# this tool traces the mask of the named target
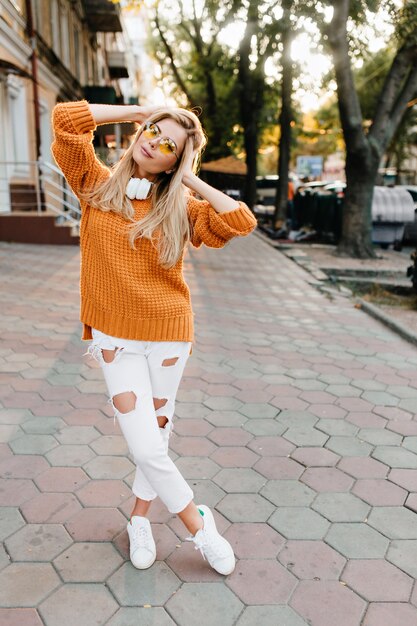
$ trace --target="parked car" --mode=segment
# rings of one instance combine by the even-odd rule
[[[278,175],[268,175],[264,176],[256,176],[256,190],[257,188],[256,199],[254,210],[255,214],[260,215],[272,215],[274,212],[276,193],[279,178]],[[294,174],[290,174],[290,178],[296,185],[298,182],[298,177]]]

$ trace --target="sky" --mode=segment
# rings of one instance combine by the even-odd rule
[[[301,76],[294,81],[294,97],[303,112],[310,112],[315,110],[331,95],[331,91],[323,91],[321,78],[331,70],[332,64],[329,56],[319,49],[315,40],[317,33],[317,27],[312,23],[305,22],[303,31],[293,41],[291,54],[293,59],[301,69]],[[370,16],[368,24],[372,23],[372,28],[367,24],[363,25],[361,34],[368,42],[369,51],[374,52],[384,46],[392,31],[388,23],[388,16],[382,13],[376,16]],[[220,32],[219,41],[230,48],[232,52],[236,51],[243,34],[245,25],[243,21],[235,21]],[[166,96],[162,87],[155,84],[152,93],[148,93],[147,101],[154,103],[162,103],[173,104]],[[280,71],[279,63],[271,59],[266,62],[265,72],[272,79],[278,75]],[[131,38],[135,39],[137,16],[126,12],[125,19]],[[183,5],[186,11],[192,11],[192,0],[183,0]],[[153,75],[158,74],[158,68],[150,62],[149,70]],[[331,8],[323,15],[326,22],[331,21]],[[203,0],[195,0],[198,12]],[[279,10],[278,14],[274,15],[275,19],[280,19]],[[152,0],[147,1],[152,4]]]

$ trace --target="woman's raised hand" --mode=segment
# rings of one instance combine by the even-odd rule
[[[182,181],[186,186],[190,186],[190,180],[197,178],[195,175],[193,166],[198,151],[194,151],[188,155],[184,160],[183,172]]]

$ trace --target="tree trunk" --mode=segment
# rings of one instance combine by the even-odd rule
[[[357,92],[355,88],[349,53],[347,30],[347,22],[349,14],[349,0],[340,0],[334,4],[334,14],[328,33],[328,38],[332,53],[336,77],[339,113],[346,147],[346,180],[347,184],[344,203],[342,225],[342,233],[338,248],[338,253],[344,256],[350,256],[360,258],[375,257],[371,237],[371,208],[373,189],[379,161],[375,151],[371,146],[363,130],[363,121],[361,109]]]
[[[342,221],[342,236],[337,249],[339,255],[357,258],[370,258],[375,257],[372,241],[372,222],[371,211],[374,185],[378,170],[379,160],[372,155],[369,145],[360,159],[356,151],[347,151],[346,158],[346,178],[347,182]]]
[[[252,0],[249,6],[245,33],[239,46],[238,79],[240,90],[240,106],[241,120],[244,131],[244,144],[246,155],[247,174],[245,186],[244,199],[250,208],[254,206],[256,199],[256,186],[259,122],[260,113],[262,109],[264,96],[264,85],[263,76],[258,74],[262,71],[258,64],[254,69],[250,69],[251,39],[258,36],[259,28],[258,3]]]
[[[293,74],[293,66],[291,58],[291,45],[293,37],[292,28],[290,19],[291,1],[285,0],[283,3],[284,12],[282,21],[285,26],[282,37],[282,43],[283,47],[281,65],[282,63],[282,74],[281,91],[282,103],[279,121],[280,131],[278,168],[278,183],[275,204],[275,209],[273,223],[274,229],[279,229],[285,223],[287,212],[291,137],[292,104],[291,103]]]

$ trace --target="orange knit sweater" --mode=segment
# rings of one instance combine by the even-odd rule
[[[81,201],[82,214],[80,234],[81,248],[81,320],[84,326],[82,339],[92,339],[91,328],[95,328],[109,335],[122,338],[149,341],[192,341],[194,336],[192,311],[189,290],[183,276],[183,257],[173,267],[167,270],[160,265],[157,252],[149,240],[142,238],[133,250],[128,242],[125,219],[121,215],[96,209]],[[96,156],[92,143],[95,124],[86,101],[57,104],[53,112],[53,124],[55,136],[51,151],[75,194],[93,187],[111,174],[110,170],[101,163]],[[207,202],[198,200],[191,196],[186,207],[193,227],[192,243],[196,248],[203,244],[215,248],[223,247],[232,237],[248,235],[255,227],[257,220],[243,203],[238,209],[220,214]],[[151,200],[134,200],[135,217],[140,220],[151,207]]]

